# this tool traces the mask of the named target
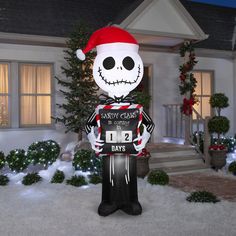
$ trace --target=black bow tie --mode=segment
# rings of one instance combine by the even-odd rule
[[[125,98],[124,96],[118,97],[114,96],[114,98],[108,96],[104,94],[101,94],[99,98],[101,103],[102,104],[106,104],[108,105],[114,103],[130,103],[130,104],[134,103],[134,101],[135,97],[131,95],[132,96],[128,95]]]

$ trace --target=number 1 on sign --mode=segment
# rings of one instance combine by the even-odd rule
[[[117,132],[115,131],[106,131],[106,143],[117,143]]]

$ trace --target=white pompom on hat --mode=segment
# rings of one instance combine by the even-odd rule
[[[120,28],[113,26],[109,26],[99,29],[92,34],[86,46],[83,50],[79,49],[76,51],[76,55],[81,61],[85,60],[85,54],[95,48],[100,46],[101,50],[100,51],[104,51],[104,47],[106,50],[106,46],[110,51],[112,44],[119,44],[125,47],[126,51],[128,49],[137,51],[138,49],[138,44],[135,38],[128,32]],[[108,45],[109,44],[108,48],[106,45]],[[98,52],[99,53],[99,49]]]

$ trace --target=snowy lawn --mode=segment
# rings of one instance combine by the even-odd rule
[[[143,209],[142,215],[138,216],[131,216],[119,211],[107,217],[100,217],[97,213],[97,208],[101,199],[101,184],[97,185],[91,185],[79,188],[62,184],[53,184],[47,183],[51,176],[49,172],[43,170],[44,181],[31,186],[24,186],[19,184],[19,180],[23,175],[11,176],[12,181],[8,186],[0,187],[0,235],[34,236],[41,235],[49,236],[53,235],[58,236],[62,235],[75,236],[91,236],[95,235],[118,236],[131,235],[140,236],[201,236],[236,236],[236,203],[225,201],[216,204],[204,203],[190,203],[185,200],[188,194],[179,190],[166,186],[153,186],[148,184],[146,180],[139,179],[138,183],[139,193],[139,199]],[[69,175],[69,166],[65,166],[61,168]],[[51,169],[58,168],[55,164]]]

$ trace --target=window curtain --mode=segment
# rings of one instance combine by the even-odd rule
[[[9,85],[8,76],[8,65],[6,64],[0,64],[0,127],[7,126],[9,125],[9,108],[8,104],[9,92],[8,83]]]
[[[21,125],[48,124],[52,123],[51,122],[51,66],[24,65],[22,65],[21,68]]]
[[[211,108],[209,102],[210,97],[212,93],[212,76],[211,72],[194,72],[194,76],[197,81],[197,85],[195,90],[196,96],[197,94],[198,104],[197,102],[194,106],[194,109],[204,118],[211,115]],[[194,113],[193,115],[193,119],[196,119],[196,115]]]

